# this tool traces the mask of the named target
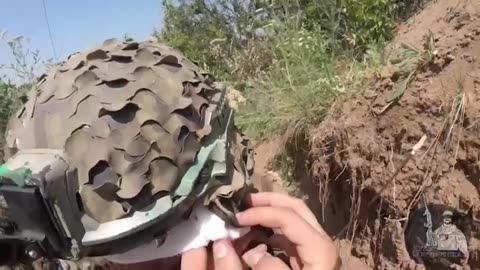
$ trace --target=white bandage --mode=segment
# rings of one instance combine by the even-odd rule
[[[170,257],[181,254],[189,250],[208,245],[209,241],[215,241],[221,239],[237,239],[248,232],[250,228],[236,228],[227,223],[219,217],[202,205],[198,205],[193,210],[188,220],[181,223],[169,230],[164,243],[158,247],[155,241],[146,244],[124,253],[107,256],[105,259],[120,264],[129,264],[154,260],[157,259]]]

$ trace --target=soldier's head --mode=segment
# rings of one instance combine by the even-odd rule
[[[443,212],[442,215],[443,220],[443,224],[451,224],[452,222],[453,213],[451,211],[447,210]]]

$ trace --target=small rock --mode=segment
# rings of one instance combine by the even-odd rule
[[[438,61],[439,66],[444,67],[454,61],[456,58],[455,56],[451,54],[447,54],[447,55],[440,59],[440,61]]]
[[[414,269],[417,270],[426,270],[426,269],[425,265],[419,264],[417,264]]]
[[[477,59],[469,54],[466,53],[462,55],[463,59],[469,63],[472,63]]]
[[[470,45],[471,41],[471,39],[469,38],[465,40],[460,43],[459,42],[459,46],[464,47],[466,47]]]
[[[474,221],[480,222],[480,206],[476,206],[476,210],[474,206],[474,208],[472,212],[472,216]]]
[[[458,30],[460,29],[468,23],[471,19],[471,15],[468,13],[463,13],[458,16],[456,24],[454,28],[456,29],[454,30]]]
[[[465,196],[462,194],[460,194],[459,201],[459,211],[463,213],[467,213],[470,208],[471,208],[472,204],[471,200],[470,198]]]
[[[445,56],[445,59],[449,61],[450,62],[455,60],[456,59],[455,56],[451,55],[453,54],[449,54]]]

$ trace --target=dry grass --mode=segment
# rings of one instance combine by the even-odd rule
[[[466,114],[467,100],[465,91],[464,86],[464,78],[457,78],[457,93],[454,97],[445,120],[444,128],[443,133],[445,137],[443,145],[444,149],[450,150],[455,143],[455,147],[454,156],[456,159],[458,151],[461,138],[464,130],[464,126]]]

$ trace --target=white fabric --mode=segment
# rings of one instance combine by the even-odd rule
[[[168,231],[165,242],[161,246],[157,247],[155,241],[138,247],[125,253],[107,256],[106,259],[116,263],[127,264],[142,262],[163,258],[170,257],[183,253],[189,250],[208,245],[209,242],[221,239],[236,239],[242,236],[248,232],[250,228],[236,228],[226,223],[219,217],[202,205],[194,207],[189,219],[185,221]]]

